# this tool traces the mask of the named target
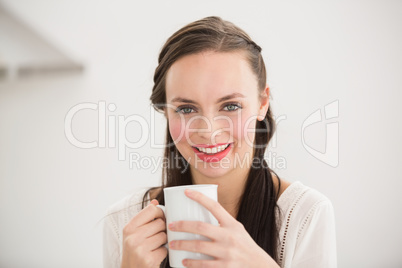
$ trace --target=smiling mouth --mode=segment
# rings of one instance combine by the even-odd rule
[[[221,144],[217,146],[212,147],[210,146],[201,145],[197,146],[192,146],[193,151],[194,151],[198,158],[205,162],[217,162],[221,160],[230,152],[232,147],[233,147],[233,143],[230,143],[226,144]]]
[[[217,153],[221,152],[228,148],[230,145],[230,143],[229,143],[225,145],[222,145],[210,148],[198,147],[192,147],[194,148],[200,152],[209,155],[213,155]]]

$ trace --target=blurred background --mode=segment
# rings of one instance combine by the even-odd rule
[[[267,153],[267,159],[279,176],[289,181],[299,181],[322,192],[332,200],[336,216],[338,259],[339,267],[402,267],[402,230],[401,173],[402,130],[401,126],[402,42],[402,1],[250,1],[239,3],[232,1],[144,1],[0,0],[0,267],[102,267],[102,226],[107,207],[141,188],[159,185],[161,176],[161,166],[151,160],[162,158],[166,124],[162,115],[152,112],[149,101],[153,75],[161,47],[171,34],[186,24],[213,14],[233,22],[245,30],[261,47],[268,70],[268,82],[271,88],[271,103],[278,125],[276,134]]]

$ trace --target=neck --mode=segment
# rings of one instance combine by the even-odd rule
[[[239,209],[240,199],[244,191],[244,190],[248,175],[250,169],[245,168],[232,170],[232,171],[222,176],[218,177],[208,177],[201,173],[196,169],[191,167],[191,172],[194,184],[214,184],[218,185],[218,201],[225,209],[225,210],[235,218],[237,217],[238,209]]]

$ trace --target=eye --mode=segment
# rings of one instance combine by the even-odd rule
[[[194,109],[191,107],[178,107],[176,110],[177,113],[187,114],[192,113],[190,112]]]
[[[224,109],[224,110],[229,111],[235,111],[242,108],[240,104],[236,103],[229,103],[231,104],[227,104]]]

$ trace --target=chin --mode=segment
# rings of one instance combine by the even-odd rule
[[[220,177],[226,175],[231,172],[234,168],[233,165],[234,158],[232,157],[233,153],[232,151],[230,154],[229,154],[219,161],[212,162],[208,162],[204,161],[201,159],[194,153],[191,154],[191,162],[190,160],[191,169],[207,177],[214,178]]]
[[[219,165],[219,162],[210,163],[199,161],[195,164],[196,163],[191,163],[191,167],[192,171],[195,171],[203,175],[203,176],[211,178],[211,179],[221,177],[228,174],[229,173],[233,170],[232,166],[228,164],[224,165]]]

